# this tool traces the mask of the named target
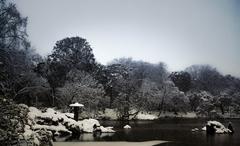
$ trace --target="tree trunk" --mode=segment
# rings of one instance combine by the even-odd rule
[[[125,120],[129,120],[129,95],[127,95],[125,99],[126,102],[124,106],[124,115],[123,119]]]
[[[56,90],[53,86],[52,91],[52,106],[55,106],[55,100]]]
[[[220,109],[222,113],[223,116],[225,112],[224,113],[224,108],[222,104],[220,104]]]
[[[112,88],[111,87],[110,94],[110,102],[109,105],[111,109],[113,105],[113,100],[114,100]]]
[[[166,94],[166,88],[164,88],[164,93],[160,104],[159,105],[159,113],[158,115],[159,117],[164,109],[164,106],[163,108]]]

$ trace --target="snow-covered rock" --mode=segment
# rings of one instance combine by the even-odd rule
[[[190,131],[195,132],[199,131],[199,129],[198,128],[194,128]]]
[[[39,125],[37,124],[33,126],[33,129],[36,130],[45,129],[50,131],[54,131],[55,133],[53,134],[58,133],[59,134],[63,133],[67,134],[71,134],[73,132],[69,131],[65,126],[63,126],[60,122],[59,125],[56,126],[52,125]]]
[[[20,139],[24,139],[26,140],[33,139],[34,146],[35,145],[37,146],[45,144],[48,145],[51,143],[52,143],[52,133],[47,131],[47,130],[42,128],[39,130],[32,130],[34,129],[29,126],[29,125],[25,125],[24,129],[24,133],[21,135],[24,137],[20,137]]]
[[[100,126],[101,131],[104,133],[114,133],[115,131],[114,132],[113,127],[106,127]]]
[[[96,123],[96,126],[100,126],[100,124],[98,120],[92,119],[84,119],[84,120],[77,122],[82,125],[83,131],[86,132],[90,133],[93,132],[93,127]]]
[[[31,120],[34,120],[35,119],[37,115],[41,115],[42,113],[40,110],[34,107],[29,107],[29,111],[28,116]]]
[[[81,121],[76,121],[71,118],[73,115],[70,113],[62,113],[51,108],[49,108],[45,111],[47,112],[43,112],[34,107],[30,107],[29,110],[30,111],[28,114],[32,122],[33,120],[34,122],[33,129],[35,130],[42,129],[46,129],[53,132],[54,135],[69,134],[75,133],[85,132],[89,133],[93,132],[93,125],[94,125],[100,126],[100,124],[98,120],[92,119],[85,119]],[[101,128],[102,132],[115,132],[112,128],[108,127],[105,127],[101,126]]]
[[[130,125],[126,125],[122,128],[126,129],[130,129],[132,127]]]
[[[35,131],[32,131],[29,125],[25,125],[24,130],[24,134],[23,132],[24,139],[29,139],[33,136],[34,132]]]
[[[105,133],[110,133],[115,132],[113,129],[113,127],[106,127],[100,126],[100,124],[98,120],[94,119],[85,119],[81,121],[78,121],[78,124],[81,124],[83,128],[83,132],[92,133],[93,131],[93,127],[94,125],[99,126],[102,132]]]
[[[215,130],[215,133],[220,134],[229,133],[232,131],[227,128],[221,123],[217,121],[209,121],[208,120],[207,125],[211,126],[209,125],[213,125]],[[207,129],[205,125],[202,129],[202,130],[206,131]]]
[[[65,131],[62,127],[64,126],[61,126],[64,125],[69,128],[74,128],[79,130],[77,131],[81,131],[82,129],[82,125],[78,123],[74,120],[68,117],[63,113],[58,112],[51,108],[49,108],[45,111],[47,112],[42,112],[36,108],[34,107],[30,107],[29,110],[30,112],[28,114],[31,120],[38,124],[38,125],[34,127],[40,129],[39,125],[51,125],[51,123],[46,123],[49,122],[55,122],[56,125],[54,126],[58,126],[62,128],[61,130],[66,132],[67,133],[69,133],[70,132],[65,129]],[[49,127],[44,127],[50,130],[51,129],[58,130],[56,131],[60,130],[53,127],[47,126]],[[63,124],[61,125],[59,125],[60,122],[61,124]]]
[[[206,127],[205,125],[202,129],[202,131],[206,131]]]

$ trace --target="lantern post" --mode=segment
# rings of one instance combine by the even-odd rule
[[[84,105],[77,102],[73,103],[75,104],[70,104],[69,106],[74,108],[74,120],[77,121],[78,121],[79,113],[79,109],[83,107],[84,107]]]

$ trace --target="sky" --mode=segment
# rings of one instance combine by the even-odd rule
[[[54,45],[57,41],[67,37],[79,36],[87,39],[93,49],[93,52],[98,62],[106,64],[115,58],[126,57],[131,57],[135,60],[141,60],[153,63],[163,62],[167,64],[169,71],[176,71],[183,70],[187,67],[194,64],[208,64],[214,66],[223,74],[230,74],[240,77],[240,0],[16,0],[15,2],[22,15],[28,17],[28,32],[30,41],[37,52],[44,56],[50,54]]]

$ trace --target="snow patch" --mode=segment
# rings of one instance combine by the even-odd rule
[[[126,129],[130,129],[132,127],[130,125],[126,125],[122,128]]]
[[[153,114],[143,113],[138,113],[136,117],[137,119],[142,120],[153,120],[158,119],[158,116]]]

